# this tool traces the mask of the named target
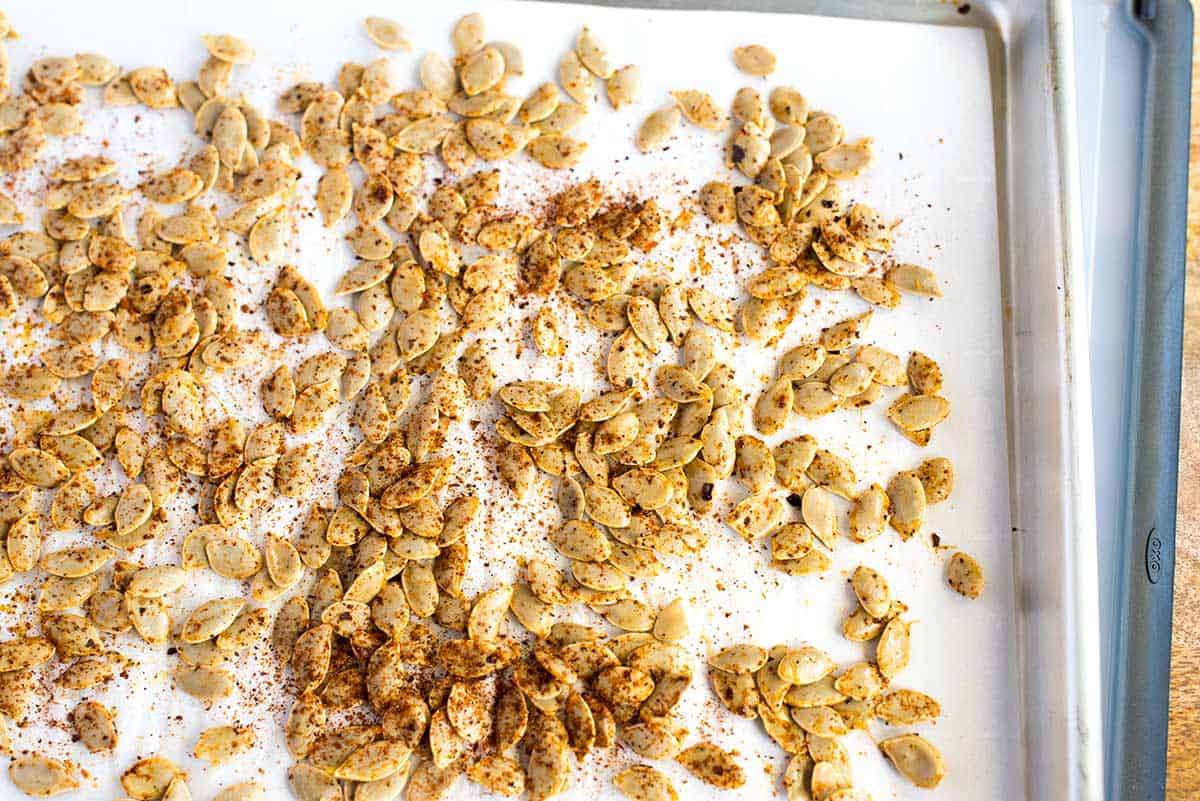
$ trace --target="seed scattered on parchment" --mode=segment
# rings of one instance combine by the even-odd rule
[[[389,19],[378,17],[367,17],[364,24],[368,35],[374,43],[385,50],[402,50],[407,51],[411,50],[412,46],[407,37],[404,28],[398,23]]]
[[[734,61],[739,70],[749,75],[763,77],[771,74],[776,70],[777,59],[774,53],[764,46],[755,44],[736,47],[733,51]]]

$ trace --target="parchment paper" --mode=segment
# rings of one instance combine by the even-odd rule
[[[672,217],[691,206],[698,185],[726,174],[721,162],[722,137],[687,127],[661,154],[640,157],[632,147],[633,132],[646,114],[669,101],[668,89],[701,88],[726,106],[739,86],[795,85],[813,106],[839,114],[850,138],[874,136],[877,160],[868,175],[848,184],[846,194],[902,219],[895,255],[937,270],[947,297],[934,303],[908,296],[898,310],[877,312],[865,339],[902,355],[919,348],[941,362],[953,411],[925,450],[906,442],[884,417],[887,402],[807,423],[795,417],[780,438],[807,433],[853,462],[863,487],[937,454],[952,458],[959,478],[951,500],[931,508],[923,534],[903,544],[891,531],[866,546],[840,541],[833,570],[821,577],[792,578],[769,568],[766,547],[752,548],[723,526],[710,523],[710,548],[690,563],[670,559],[670,572],[641,586],[652,605],[681,595],[691,602],[697,677],[682,706],[693,734],[737,750],[749,779],[737,798],[779,797],[786,757],[754,721],[734,718],[715,704],[702,663],[707,652],[735,642],[810,644],[826,649],[844,666],[871,656],[871,649],[843,640],[840,623],[855,605],[845,577],[861,562],[883,571],[915,622],[912,665],[893,684],[929,692],[942,703],[942,719],[916,728],[941,747],[949,774],[936,792],[914,789],[893,771],[863,731],[842,738],[852,755],[854,782],[877,799],[1010,799],[1023,790],[1012,563],[992,113],[984,38],[978,30],[754,13],[655,12],[540,3],[248,2],[23,2],[5,7],[22,39],[9,42],[15,82],[33,57],[93,51],[107,54],[126,68],[161,64],[180,80],[192,77],[206,55],[198,36],[226,31],[245,37],[258,49],[256,64],[235,69],[234,89],[271,114],[279,91],[299,79],[333,82],[342,61],[366,62],[381,55],[361,29],[368,13],[397,18],[407,26],[415,51],[391,55],[402,83],[415,86],[417,62],[428,48],[450,55],[449,28],[464,11],[483,10],[491,39],[511,40],[524,50],[527,74],[509,85],[518,96],[557,76],[557,64],[584,22],[607,44],[614,64],[638,63],[645,81],[637,107],[613,112],[601,95],[576,135],[591,146],[576,174],[551,176],[522,158],[505,178],[533,203],[581,175],[596,174],[617,195],[655,196]],[[287,753],[279,730],[289,697],[280,689],[276,661],[265,642],[239,659],[238,692],[209,710],[169,686],[176,659],[125,634],[115,645],[138,662],[125,678],[92,692],[56,694],[15,737],[16,745],[71,759],[87,772],[78,799],[120,797],[117,775],[139,757],[162,752],[189,772],[193,797],[205,801],[225,785],[255,777],[277,798],[286,798]],[[521,504],[494,477],[486,434],[497,411],[489,406],[476,433],[465,425],[449,447],[459,447],[460,480],[484,498],[486,519],[470,535],[475,564],[467,588],[473,593],[513,577],[517,555],[551,554],[543,535],[559,519],[549,482]],[[65,156],[105,150],[142,170],[167,169],[199,147],[187,113],[98,108],[98,90],[89,90],[87,136],[54,145]],[[711,229],[700,213],[650,257],[665,271],[728,296],[762,265],[757,246],[720,247],[733,231]],[[592,363],[601,349],[593,336],[572,334],[566,370],[538,358],[518,318],[537,312],[537,301],[516,309],[500,342],[502,378],[562,377],[585,389],[604,386]],[[350,261],[349,251],[313,212],[301,218],[287,259],[329,289]],[[60,722],[81,697],[94,697],[116,709],[122,742],[114,755],[88,755]],[[260,749],[215,770],[190,756],[198,731],[227,721],[254,725]],[[850,294],[814,291],[778,352],[867,307]],[[949,591],[944,578],[949,552],[932,549],[929,534],[972,553],[987,568],[987,592],[973,603]],[[565,798],[617,797],[610,776],[638,757],[620,747],[581,766]],[[253,390],[264,373],[252,367],[214,390],[229,407],[252,421],[263,417]],[[753,399],[772,373],[776,356],[743,343],[733,358],[740,382]],[[735,71],[731,47],[756,41],[777,53],[780,67],[770,79],[752,79]],[[177,620],[206,599],[245,591],[233,581],[199,575],[171,604]],[[281,503],[241,532],[256,542],[267,531],[293,532],[297,506]],[[242,256],[233,273],[246,293],[260,299],[277,273]],[[182,509],[173,535],[135,555],[147,564],[175,562],[188,517]],[[686,799],[733,797],[707,787],[673,763],[660,763]],[[5,361],[26,361],[37,348],[3,325]],[[300,205],[309,211],[318,168],[304,158]],[[328,480],[349,443],[335,436],[323,447]],[[33,174],[17,178],[13,193],[26,199],[44,184]],[[46,549],[89,540],[88,535],[53,534]],[[564,321],[583,322],[566,298],[555,298]],[[288,346],[288,360],[327,347],[319,337],[305,349]],[[702,277],[693,265],[699,247],[712,270]],[[742,496],[730,481],[720,511]],[[463,780],[453,797],[474,798],[477,790]],[[257,311],[238,321],[245,327],[265,324]],[[17,793],[1,776],[0,798]],[[138,173],[125,170],[125,185],[137,184]],[[584,609],[577,619],[600,622]]]

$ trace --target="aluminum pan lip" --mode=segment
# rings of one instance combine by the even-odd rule
[[[1025,754],[1026,798],[1041,801],[1100,801],[1103,797],[1103,750],[1095,493],[1086,279],[1081,212],[1072,12],[1069,0],[989,0],[972,4],[969,14],[945,2],[890,0],[583,0],[596,5],[632,8],[800,13],[850,18],[980,27],[986,35],[992,79],[999,194],[1002,286],[1007,315],[1005,330],[1014,555],[1023,709],[1020,713]]]

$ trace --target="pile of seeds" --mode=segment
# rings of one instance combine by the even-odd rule
[[[758,718],[768,736],[791,756],[784,778],[789,798],[842,799],[849,800],[864,797],[853,790],[849,755],[838,739],[854,728],[866,729],[869,721],[878,720],[893,728],[934,721],[941,714],[938,702],[920,691],[889,687],[893,679],[908,665],[910,654],[909,623],[901,619],[907,607],[892,596],[886,580],[873,569],[860,565],[853,573],[850,582],[859,604],[843,626],[846,638],[859,643],[877,640],[873,660],[855,663],[839,670],[833,659],[822,650],[808,645],[796,648],[780,645],[767,649],[751,644],[730,645],[710,659],[710,676],[716,695],[727,710],[742,717]],[[903,776],[919,787],[937,787],[946,771],[938,748],[918,734],[905,733],[880,740],[879,748]]]
[[[0,317],[20,322],[35,303],[54,343],[4,375],[3,390],[19,404],[0,476],[0,581],[38,570],[37,633],[0,641],[0,743],[15,787],[40,798],[80,787],[72,764],[14,748],[3,719],[26,720],[50,664],[56,690],[80,693],[113,680],[129,663],[112,645],[126,631],[175,656],[174,687],[209,704],[234,693],[238,656],[265,639],[289,670],[296,697],[284,724],[291,788],[300,801],[430,801],[448,796],[461,776],[494,793],[548,799],[567,788],[575,764],[618,745],[646,761],[673,759],[710,786],[735,790],[747,781],[735,754],[692,736],[677,707],[693,679],[686,603],[680,598],[657,610],[638,598],[638,582],[668,570],[662,558],[702,559],[720,482],[733,477],[748,491],[724,521],[751,544],[769,538],[771,564],[793,576],[828,571],[845,500],[856,544],[893,529],[905,540],[921,529],[927,507],[950,496],[954,468],[940,457],[860,491],[851,463],[802,434],[770,445],[793,421],[872,405],[887,387],[909,387],[886,411],[903,436],[923,447],[950,410],[937,361],[921,353],[900,357],[861,340],[872,311],[841,321],[780,356],[777,378],[751,403],[721,345],[741,336],[770,348],[789,330],[811,285],[892,309],[904,294],[940,296],[934,274],[890,258],[893,225],[863,203],[846,207],[839,185],[871,164],[871,140],[845,143],[842,124],[789,87],[737,92],[725,161],[753,183],[708,182],[697,201],[714,223],[736,224],[769,260],[737,302],[671,279],[649,261],[669,223],[654,199],[610,198],[598,178],[572,183],[543,209],[512,210],[500,165],[523,151],[547,169],[577,166],[588,145],[567,135],[584,119],[600,79],[614,111],[638,100],[639,68],[612,66],[605,45],[585,26],[559,66],[558,83],[543,83],[522,101],[504,89],[525,67],[516,45],[487,41],[482,17],[472,13],[454,25],[452,61],[431,50],[420,61],[421,88],[398,87],[389,57],[340,69],[336,89],[304,81],[280,95],[276,120],[231,93],[235,67],[255,60],[251,45],[229,34],[202,37],[209,55],[195,79],[176,82],[160,67],[123,71],[94,53],[39,59],[12,95],[1,48],[0,172],[29,170],[45,155],[46,137],[81,133],[85,87],[102,87],[104,103],[190,111],[202,146],[175,167],[123,188],[113,159],[91,154],[52,165],[39,226],[0,240]],[[881,574],[859,566],[851,580],[859,604],[842,629],[850,641],[877,641],[874,658],[842,669],[816,647],[730,645],[709,659],[715,695],[732,714],[756,718],[792,758],[784,779],[789,798],[858,800],[840,735],[873,719],[904,727],[937,718],[937,701],[888,684],[908,662],[908,627]],[[457,467],[447,438],[495,396],[495,471],[521,500],[544,473],[556,479],[562,519],[547,536],[567,568],[543,557],[524,560],[524,581],[466,594],[473,526],[487,501],[449,486]],[[482,332],[498,328],[519,296],[566,296],[609,344],[602,371],[612,387],[590,398],[564,381],[498,381]],[[351,305],[329,308],[299,267],[281,263],[293,222],[304,155],[323,170],[313,200],[327,228],[354,217],[345,239],[357,260],[336,285]],[[641,124],[634,144],[645,153],[664,146],[682,119],[711,132],[728,128],[727,115],[708,93],[686,89]],[[139,759],[120,776],[125,794],[141,801],[190,799],[184,772],[161,754]],[[945,772],[938,750],[914,733],[879,743],[899,772],[918,786],[936,786]],[[119,712],[86,698],[72,707],[68,722],[82,747],[101,754],[117,747]],[[243,252],[275,277],[262,305],[269,330],[239,327],[244,301],[228,272]],[[216,767],[256,748],[255,730],[226,723],[203,731],[192,753]],[[259,423],[230,414],[217,390],[224,378],[265,366]],[[195,570],[248,584],[248,593],[208,598],[176,622],[170,607]],[[667,775],[639,763],[614,774],[614,786],[639,801],[677,798]],[[335,471],[335,505],[311,502],[323,477],[319,440],[343,426],[356,445]],[[569,339],[551,304],[526,321],[541,358],[562,359]],[[290,502],[302,509],[295,536],[269,531],[258,546],[244,535],[265,511]],[[142,565],[137,550],[174,534],[183,507],[196,513],[173,564]],[[983,568],[960,551],[949,562],[950,587],[971,599],[983,592]],[[399,24],[372,16],[366,34],[385,51],[412,49]],[[734,63],[750,76],[771,75],[776,57],[753,44],[735,49]],[[225,787],[217,801],[259,800],[267,791],[254,780]],[[50,532],[86,532],[95,543],[46,550]],[[310,354],[294,365],[278,358],[281,342],[308,342]],[[22,225],[25,211],[0,195],[0,224]],[[427,164],[436,153],[447,177],[425,196]],[[125,229],[126,204],[141,208],[133,236]]]

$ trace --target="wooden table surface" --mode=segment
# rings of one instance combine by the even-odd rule
[[[1171,801],[1193,801],[1200,798],[1200,28],[1199,24],[1193,36],[1192,121],[1190,157],[1186,308],[1179,477],[1171,690],[1167,780],[1167,798]]]

